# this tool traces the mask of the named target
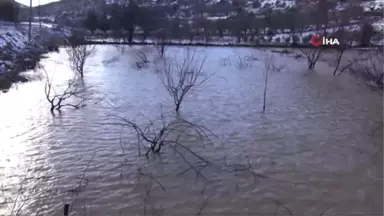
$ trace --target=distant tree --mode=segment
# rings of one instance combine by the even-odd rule
[[[164,29],[161,29],[156,36],[157,36],[158,40],[159,40],[156,45],[156,48],[160,57],[164,57],[167,47],[166,48],[167,39],[167,35]]]
[[[139,11],[136,12],[138,17],[138,25],[142,28],[143,32],[143,42],[148,37],[151,31],[155,30],[157,22],[156,24],[156,22],[155,15],[151,9],[145,8],[139,8]]]
[[[269,28],[273,27],[272,26],[272,22],[273,10],[270,6],[265,6],[270,4],[266,3],[264,6],[264,7],[261,12],[261,14],[263,17],[263,23],[264,27]]]
[[[256,9],[261,7],[261,3],[258,1],[256,1],[252,3],[252,7]]]
[[[290,36],[292,40],[292,45],[296,45],[298,41],[296,40],[298,39],[297,32],[300,27],[299,24],[300,20],[299,13],[297,9],[298,8],[289,8],[286,12],[284,18],[286,25],[289,28],[290,32]]]
[[[224,36],[224,32],[226,28],[227,22],[227,20],[218,20],[214,22],[214,24],[216,28],[216,30],[220,38],[222,38]]]
[[[232,30],[236,36],[238,44],[240,42],[242,37],[247,35],[247,34],[251,27],[251,20],[253,20],[253,16],[244,11],[239,13],[232,19]]]
[[[1,0],[0,3],[0,20],[2,20],[12,22],[17,22],[17,19],[19,11],[19,6],[15,1],[11,0]]]
[[[331,0],[318,0],[318,1],[315,7],[312,12],[313,14],[312,18],[315,20],[312,20],[316,23],[318,32],[319,31],[322,30],[322,34],[326,37],[327,35],[327,31],[330,19],[330,14],[329,12],[333,6],[333,4]]]
[[[107,33],[107,31],[111,29],[109,20],[106,14],[104,13],[99,20],[99,21],[98,25],[99,24],[98,28],[105,33]]]
[[[370,42],[375,33],[375,31],[371,23],[367,22],[366,22],[362,24],[361,29],[361,33],[360,31],[361,37],[361,45],[364,46],[369,46],[370,44]]]
[[[31,37],[32,25],[32,13],[33,15],[32,10],[32,0],[30,0],[29,15],[29,26],[28,37],[28,41],[31,41]]]
[[[109,10],[110,18],[108,21],[109,21],[110,29],[113,32],[114,36],[115,37],[120,39],[120,37],[124,36],[122,35],[122,31],[123,27],[122,22],[124,19],[124,14],[123,7],[117,4],[113,4],[109,6]]]
[[[232,0],[232,4],[233,10],[235,13],[242,13],[240,12],[244,11],[245,6],[246,4],[245,0]]]
[[[130,43],[130,45],[133,41],[133,39],[135,28],[138,22],[138,15],[140,10],[138,5],[134,1],[130,1],[127,7],[124,8],[123,20],[121,20],[122,25],[124,30],[128,31],[128,43]]]
[[[89,11],[85,20],[84,23],[85,28],[86,28],[91,31],[92,34],[99,26],[99,20],[98,15],[95,11],[91,10],[92,11]]]

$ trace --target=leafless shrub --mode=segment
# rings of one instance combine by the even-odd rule
[[[162,70],[158,70],[160,78],[164,86],[169,94],[173,99],[174,104],[176,113],[179,113],[180,108],[183,101],[190,91],[203,84],[210,76],[203,77],[203,69],[206,59],[198,60],[196,56],[196,51],[194,50],[187,49],[182,59],[174,58],[167,59],[166,57],[164,60],[164,66]]]
[[[146,67],[147,67],[149,62],[147,54],[142,50],[138,50],[136,51],[135,52],[136,61],[135,63],[135,67],[139,69]]]
[[[247,59],[247,56],[243,56],[237,55],[234,58],[235,63],[234,61],[235,67],[239,70],[243,70],[251,67],[251,65]]]
[[[72,107],[77,109],[85,106],[85,102],[91,100],[92,96],[95,93],[91,87],[87,87],[83,85],[84,83],[80,80],[75,78],[69,79],[64,86],[60,86],[56,89],[52,81],[52,77],[49,77],[48,73],[44,69],[46,79],[45,84],[45,89],[44,87],[46,99],[50,105],[50,111],[59,110],[64,107]],[[66,102],[70,99],[74,99],[78,102],[72,103]]]
[[[264,67],[264,83],[263,102],[263,112],[265,112],[266,106],[267,92],[269,73],[272,72],[278,72],[285,68],[281,65],[277,65],[276,61],[272,53],[268,52],[265,52],[262,56],[262,60]]]
[[[384,60],[383,55],[383,51],[380,49],[372,49],[367,52],[367,60],[365,61],[360,61],[353,65],[353,67],[349,67],[350,72],[361,82],[375,89],[378,89],[383,90],[384,82],[383,78],[384,74],[383,67]]]
[[[171,116],[166,116],[162,113],[161,116],[153,121],[149,119],[149,123],[144,127],[140,127],[134,122],[122,117],[116,115],[112,115],[119,121],[111,124],[130,128],[134,130],[137,134],[139,138],[138,145],[138,150],[140,150],[139,147],[144,142],[149,145],[147,150],[145,154],[147,157],[151,153],[159,153],[163,147],[168,146],[173,148],[176,147],[180,147],[186,150],[195,156],[203,161],[205,161],[203,158],[193,153],[191,150],[181,143],[183,139],[191,138],[195,138],[201,141],[204,146],[208,143],[213,145],[213,141],[211,140],[210,135],[213,136],[215,135],[206,128],[195,124],[186,120],[178,118],[173,120]]]
[[[308,67],[310,70],[314,69],[314,68],[322,53],[322,52],[321,48],[303,48],[305,49],[300,49],[301,53],[306,57],[308,65]]]
[[[69,57],[69,61],[71,69],[82,77],[84,77],[84,70],[85,64],[88,58],[92,56],[96,53],[96,49],[94,45],[71,45],[66,48],[66,51]]]
[[[203,126],[195,124],[186,120],[171,115],[167,116],[161,113],[161,116],[154,120],[149,120],[149,123],[140,126],[136,123],[125,118],[115,115],[112,116],[116,121],[106,124],[118,125],[135,131],[138,137],[137,146],[140,155],[141,153],[141,145],[145,146],[146,149],[145,156],[149,157],[152,154],[159,154],[165,147],[170,149],[183,160],[188,167],[176,175],[180,175],[189,171],[195,172],[196,176],[195,182],[200,178],[207,181],[207,178],[201,172],[212,163],[191,149],[190,143],[194,144],[193,149],[200,145],[203,149],[207,144],[212,146],[214,143],[214,139],[220,140],[217,136],[208,129]]]
[[[339,48],[336,52],[336,56],[334,69],[333,74],[335,77],[336,75],[340,76],[341,74],[360,61],[365,52],[363,51],[364,52],[359,51],[356,55],[353,56],[353,58],[348,60],[343,57],[346,50],[345,48]],[[345,60],[345,62],[341,62],[343,61],[343,59]]]

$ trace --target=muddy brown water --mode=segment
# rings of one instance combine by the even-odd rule
[[[52,117],[45,99],[43,82],[39,80],[18,85],[5,94],[0,94],[0,176],[1,182],[0,215],[62,215],[64,204],[73,201],[72,215],[194,215],[290,215],[334,215],[383,215],[383,134],[382,130],[383,106],[382,95],[374,92],[348,76],[333,77],[331,69],[325,63],[319,63],[315,71],[306,71],[306,62],[274,53],[277,63],[286,66],[285,70],[271,73],[269,79],[266,114],[261,112],[264,83],[261,61],[249,61],[250,67],[241,69],[236,67],[236,56],[254,55],[260,57],[262,51],[248,48],[199,48],[197,56],[208,56],[204,70],[206,74],[215,73],[208,81],[189,95],[182,107],[182,117],[207,127],[220,138],[221,142],[216,139],[213,146],[202,147],[195,142],[190,147],[196,152],[215,163],[201,171],[207,179],[198,177],[191,171],[176,175],[189,166],[170,149],[164,148],[161,154],[148,159],[138,155],[135,133],[108,123],[112,108],[103,102],[89,104],[79,110],[66,109]],[[126,48],[124,52],[112,46],[98,46],[98,53],[89,61],[85,78],[86,85],[97,86],[98,91],[103,92],[115,106],[113,112],[134,120],[140,124],[159,116],[160,109],[173,110],[172,103],[153,68],[154,49],[140,47]],[[66,52],[51,53],[42,63],[58,84],[70,76]],[[132,49],[145,49],[151,61],[149,68],[137,70],[132,67],[135,61]],[[245,171],[229,172],[226,164],[243,164],[242,168],[250,166],[256,176]],[[185,47],[171,47],[168,52],[179,56]],[[147,176],[138,176],[138,168]],[[77,196],[72,192],[80,185]],[[83,182],[78,184],[83,175]]]

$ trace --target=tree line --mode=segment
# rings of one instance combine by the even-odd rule
[[[258,8],[258,13],[250,12],[244,1],[230,1],[223,0],[213,6],[194,4],[187,9],[181,5],[175,4],[168,6],[159,4],[149,5],[141,5],[136,1],[129,1],[125,4],[115,4],[107,5],[100,11],[90,10],[82,22],[84,27],[93,33],[97,30],[118,37],[125,37],[128,42],[132,42],[134,36],[140,36],[144,40],[148,37],[164,37],[176,39],[198,39],[208,41],[215,37],[231,36],[236,38],[238,42],[242,41],[258,43],[264,40],[271,42],[275,34],[283,33],[290,36],[272,42],[283,42],[295,44],[299,42],[299,35],[307,31],[316,31],[318,35],[351,37],[362,44],[367,45],[373,37],[381,37],[381,33],[374,30],[372,24],[376,19],[382,19],[382,15],[380,16],[365,12],[360,4],[362,1],[350,1],[344,4],[344,10],[335,10],[336,2],[331,0],[318,0],[314,5],[306,4],[301,4],[281,10],[274,9],[272,5],[267,4],[262,7],[257,1],[252,7]],[[359,31],[348,30],[351,25],[359,25]],[[330,34],[326,29],[335,28]]]
[[[104,5],[100,8],[95,8],[83,13],[83,18],[74,22],[76,26],[85,27],[93,34],[98,30],[116,38],[122,38],[131,43],[134,37],[140,37],[144,40],[149,37],[178,39],[203,40],[208,41],[218,37],[222,38],[226,36],[235,37],[238,43],[242,41],[256,43],[267,42],[290,43],[294,45],[300,42],[306,43],[311,37],[299,38],[306,31],[316,31],[318,35],[339,37],[348,41],[353,40],[362,45],[369,45],[372,38],[378,39],[382,38],[382,33],[377,31],[373,28],[372,23],[383,18],[382,12],[378,14],[372,11],[365,12],[361,4],[362,0],[343,1],[343,10],[336,9],[339,1],[331,0],[318,0],[311,4],[297,1],[295,6],[282,9],[275,9],[286,7],[285,3],[277,1],[275,5],[267,4],[261,5],[259,1],[254,1],[250,7],[245,0],[222,0],[217,3],[209,5],[202,0],[192,1],[179,1],[175,4],[167,4],[160,0],[155,3],[132,0],[126,0]],[[17,23],[20,6],[13,0],[1,0],[0,5],[0,19]],[[352,31],[348,28],[353,25],[358,25],[360,29]],[[272,37],[280,33],[286,33],[281,37]],[[335,30],[331,32],[325,31],[333,26]],[[258,11],[252,12],[250,8]]]

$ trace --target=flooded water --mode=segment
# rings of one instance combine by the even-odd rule
[[[135,131],[122,130],[120,126],[110,124],[111,112],[143,124],[162,115],[160,110],[173,111],[172,102],[154,69],[156,63],[155,51],[148,47],[127,47],[124,52],[112,46],[98,46],[98,52],[89,62],[84,80],[85,85],[96,86],[98,91],[108,95],[108,102],[91,103],[80,109],[65,108],[53,117],[45,99],[43,82],[39,80],[19,85],[8,92],[0,95],[0,215],[63,215],[64,204],[73,203],[71,215],[271,215],[383,215],[383,131],[383,106],[382,95],[371,90],[347,76],[332,77],[332,70],[320,61],[315,71],[307,71],[305,60],[297,61],[290,57],[274,54],[278,63],[286,67],[282,71],[269,73],[266,113],[262,113],[264,81],[262,61],[250,61],[247,68],[236,68],[237,56],[249,55],[260,56],[262,51],[242,48],[199,48],[198,55],[207,57],[204,69],[205,74],[214,74],[204,84],[188,95],[181,109],[181,117],[210,129],[221,140],[215,139],[214,144],[202,147],[196,143],[188,147],[211,162],[202,172],[203,178],[191,170],[182,172],[190,166],[181,157],[165,146],[160,155],[139,156]],[[66,52],[49,54],[41,63],[56,82],[63,82],[72,75],[68,65]],[[142,49],[148,53],[150,64],[149,68],[139,70],[134,68],[135,60],[134,49]],[[186,48],[172,47],[167,52],[178,55]]]

